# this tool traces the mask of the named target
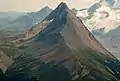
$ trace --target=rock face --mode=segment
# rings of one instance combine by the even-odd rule
[[[118,60],[112,55],[104,48],[102,46],[93,36],[83,24],[81,20],[75,16],[75,14],[69,9],[65,3],[62,3],[40,23],[32,28],[31,30],[27,32],[27,36],[25,36],[24,40],[26,41],[20,45],[19,49],[21,50],[20,55],[17,59],[16,57],[15,63],[7,70],[5,75],[3,79],[3,81],[50,81],[118,81],[118,77],[111,73],[114,68],[108,68],[110,67],[104,64],[109,64],[109,60],[110,61]],[[47,22],[47,24],[42,25],[44,24],[43,23]],[[29,39],[25,37],[30,36]],[[116,70],[113,71],[116,72]],[[55,78],[58,77],[57,79]]]

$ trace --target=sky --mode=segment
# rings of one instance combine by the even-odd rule
[[[66,2],[67,4],[70,8],[74,8],[78,9],[85,8],[93,4],[94,3],[100,1],[98,0],[0,0],[0,12],[15,11],[20,12],[27,11],[31,12],[32,11],[37,11],[46,6],[50,6],[49,7],[54,9],[55,8],[56,8],[59,3],[62,2]]]

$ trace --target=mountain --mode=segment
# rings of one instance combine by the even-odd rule
[[[86,26],[88,26],[90,30],[91,30],[103,29],[104,27],[104,32],[106,33],[112,30],[112,29],[116,29],[120,24],[119,25],[120,20],[119,22],[119,17],[120,13],[119,15],[119,10],[114,10],[108,7],[104,7],[97,9],[95,13],[94,11],[94,15],[89,19],[86,19],[86,21],[84,21]]]
[[[24,15],[26,13],[20,12],[0,12],[0,30],[5,29],[8,23],[13,21],[18,18]]]
[[[90,18],[94,15],[94,11],[95,13],[97,9],[105,7],[113,7],[114,3],[115,5],[115,0],[100,0],[100,2],[94,4],[90,7],[87,9],[89,10],[87,10]]]
[[[24,14],[20,16],[16,15],[13,13],[8,13],[4,14],[0,14],[0,31],[2,31],[6,33],[2,33],[0,36],[0,37],[5,36],[13,36],[17,34],[19,34],[25,31],[26,30],[30,29],[31,27],[42,21],[45,17],[49,15],[50,12],[51,14],[52,9],[50,9],[50,8],[46,6],[47,7],[45,7],[39,11],[38,12],[34,12],[24,13]],[[3,17],[6,15],[6,17],[7,18]],[[10,18],[13,17],[15,18]],[[8,14],[7,16],[6,14],[7,14]]]
[[[100,20],[102,15],[104,18],[104,14],[106,17],[106,15],[110,15],[109,14],[110,9],[112,12],[111,8],[114,6],[110,6],[110,3],[111,1],[114,2],[114,0],[106,1],[108,0],[102,0],[99,2],[94,4],[88,8],[85,8],[77,11],[77,15],[78,17],[82,17],[86,19],[85,20],[87,19],[88,20],[98,17],[101,17],[99,18]]]
[[[77,12],[78,10],[74,8],[72,8],[71,10],[76,16],[77,14]]]
[[[119,69],[119,61],[102,46],[93,36],[78,17],[68,8],[66,4],[62,2],[56,9],[49,14],[46,18],[24,34],[23,38],[21,38],[20,42],[22,42],[18,45],[18,49],[21,51],[16,55],[20,55],[15,58],[15,62],[9,67],[5,73],[3,79],[2,77],[2,81],[119,81],[119,77],[120,73]]]
[[[48,15],[49,15],[49,13],[53,10],[51,9],[50,8],[46,6],[47,7],[45,7],[39,11],[38,12],[34,12],[28,13],[24,16],[21,17],[10,23],[10,25],[12,25],[14,27],[25,29],[27,29],[35,25],[40,22]]]
[[[118,28],[112,30],[107,33],[104,34],[100,36],[99,37],[100,42],[102,43],[104,47],[112,53],[117,57],[119,58],[120,56],[119,54],[120,50],[119,52],[120,46],[119,48],[120,44],[120,41],[119,43],[120,39],[119,36],[120,38],[119,30],[120,32],[120,27],[116,27]]]
[[[52,10],[53,9],[51,9],[47,6],[45,7],[39,11],[38,12],[34,12],[28,13],[28,16],[32,17],[34,20],[35,22],[36,20],[35,24],[39,22],[45,18],[45,17],[49,15],[50,12],[51,14]]]
[[[85,25],[93,34],[102,44],[103,46],[113,54],[119,58],[120,57],[119,52],[119,47],[120,49],[119,44],[120,46],[119,41],[120,41],[119,39],[119,35],[120,19],[119,17],[120,13],[120,9],[114,6],[118,4],[115,4],[119,2],[119,0],[113,1],[115,0],[102,0],[99,2],[94,4],[90,7],[86,9],[79,10],[77,13],[77,15],[81,20],[82,18],[82,20]],[[109,5],[112,4],[112,6]]]
[[[117,0],[114,5],[114,7],[119,9],[120,7],[120,0]]]
[[[107,3],[110,7],[114,6],[114,5],[116,2],[116,0],[100,0],[100,2],[102,2]]]
[[[13,20],[25,14],[24,12],[0,12],[0,19],[8,19]]]
[[[120,12],[118,8],[117,10],[114,6],[116,2],[117,3],[119,1],[111,0],[102,0],[99,2],[94,4],[88,8],[84,9],[78,11],[77,16],[81,18],[82,17],[83,17],[83,21],[86,26],[87,26],[90,31],[104,29],[104,31],[105,33],[111,31],[113,29],[117,29],[115,28],[119,27],[120,24],[118,23],[120,23],[119,18]]]

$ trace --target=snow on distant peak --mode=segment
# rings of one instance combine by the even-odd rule
[[[109,15],[108,13],[108,18],[106,13],[106,15],[101,13],[96,12],[95,14],[94,12],[94,16],[90,19],[88,19],[84,22],[85,26],[86,24],[88,28],[89,27],[90,30],[95,30],[99,29],[104,28],[105,33],[109,32],[110,30],[115,29],[120,26],[120,13],[116,13],[116,11],[111,12]]]
[[[100,6],[102,7],[96,10],[96,11],[100,12],[101,11],[105,11],[110,12],[111,11],[110,7],[106,6]]]
[[[76,16],[81,17],[87,17],[88,15],[87,10],[82,10],[84,11],[78,11]]]
[[[120,0],[116,0],[115,4],[114,5],[115,8],[120,8]]]
[[[105,6],[109,6],[109,5],[106,1],[104,1],[100,2],[101,5],[107,7]]]
[[[106,2],[103,2],[101,3],[102,5],[96,9],[93,13],[93,15],[89,18],[88,19],[89,15],[87,11],[87,10],[82,11],[78,11],[77,16],[81,18],[85,18],[83,21],[86,26],[87,26],[90,31],[96,30],[99,29],[97,30],[102,29],[104,29],[105,34],[106,33],[112,30],[113,29],[115,29],[120,26],[120,9],[113,9],[109,6],[108,6]]]

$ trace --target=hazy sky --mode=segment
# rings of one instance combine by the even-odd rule
[[[47,5],[52,8],[54,8],[62,1],[66,2],[70,8],[75,8],[79,9],[84,8],[91,5],[96,2],[100,0],[0,0],[0,12],[11,11],[21,11],[19,12],[26,11],[37,11],[41,9],[42,8]]]

